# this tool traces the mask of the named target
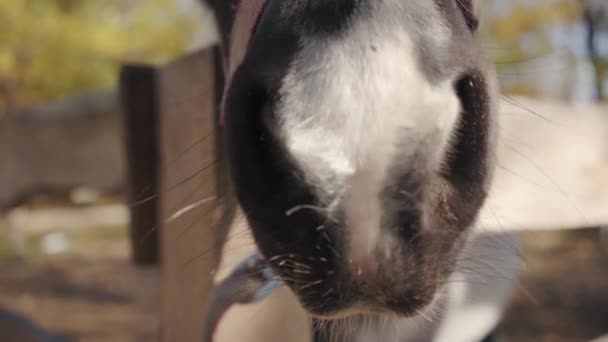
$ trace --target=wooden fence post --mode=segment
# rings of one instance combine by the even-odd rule
[[[138,65],[123,66],[120,78],[128,172],[128,198],[131,220],[131,240],[134,261],[138,264],[149,265],[160,263],[160,291],[161,301],[160,328],[160,341],[198,341],[202,339],[202,325],[207,298],[212,288],[214,275],[221,256],[223,244],[236,210],[234,199],[228,196],[229,184],[222,156],[219,107],[223,85],[218,48],[210,48],[187,56],[160,68]]]
[[[159,193],[159,175],[158,168],[160,155],[159,136],[159,113],[157,79],[158,70],[152,66],[138,65],[127,65],[122,68],[120,75],[120,94],[123,113],[123,130],[127,170],[126,196],[130,214],[130,234],[132,258],[137,265],[156,265],[158,261],[159,227],[158,202],[157,197]]]
[[[213,284],[213,279],[221,254],[222,248],[234,211],[234,203],[230,196],[226,195],[229,189],[221,151],[221,134],[218,124],[219,103],[222,87],[219,66],[219,56],[215,48],[209,48],[171,63],[159,70],[158,79],[160,157],[159,172],[159,200],[161,231],[161,341],[167,342],[182,341],[200,341],[202,337],[202,324],[208,296]]]

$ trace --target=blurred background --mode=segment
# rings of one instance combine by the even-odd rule
[[[125,63],[163,64],[205,46],[215,39],[210,14],[193,0],[1,0],[0,5],[0,341],[22,341],[6,337],[15,321],[76,341],[152,341],[157,337],[158,291],[158,271],[152,267],[136,267],[131,261],[128,224],[129,213],[125,197],[126,169],[121,112],[117,88],[119,69]],[[608,0],[484,0],[482,12],[481,44],[496,64],[503,93],[502,103],[510,112],[504,115],[523,116],[529,121],[520,124],[533,134],[548,127],[561,126],[547,141],[558,161],[562,154],[585,150],[581,171],[560,179],[560,170],[579,166],[545,163],[526,153],[526,163],[535,167],[539,180],[531,180],[517,169],[517,163],[500,166],[520,182],[552,188],[548,197],[561,199],[550,211],[528,211],[514,220],[508,209],[493,218],[501,229],[518,229],[522,240],[521,253],[526,266],[519,290],[498,333],[504,341],[588,341],[608,332],[608,249],[603,228],[608,185]],[[535,198],[533,194],[519,193],[518,197]],[[584,140],[571,132],[586,132]],[[574,212],[562,220],[558,213]],[[525,148],[521,138],[512,144]]]

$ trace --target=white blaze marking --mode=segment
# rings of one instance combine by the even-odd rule
[[[410,158],[422,147],[428,160],[423,162],[412,160],[413,165],[427,165],[438,168],[461,106],[449,81],[433,86],[419,69],[414,45],[403,20],[410,20],[400,15],[398,0],[386,0],[373,9],[371,16],[354,20],[345,34],[331,37],[312,37],[302,41],[302,48],[284,81],[281,91],[282,99],[278,109],[281,120],[278,130],[288,149],[330,211],[338,205],[344,210],[348,241],[345,260],[352,259],[355,273],[361,267],[368,271],[370,253],[377,248],[389,248],[393,242],[392,236],[381,228],[382,208],[379,194],[387,184],[388,168],[395,162],[397,151],[400,157]],[[425,33],[438,46],[445,45],[451,32],[443,25],[438,13],[434,14],[439,18],[429,19],[432,24]],[[427,146],[430,137],[441,143],[436,146]]]

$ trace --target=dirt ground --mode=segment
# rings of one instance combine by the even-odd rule
[[[129,262],[128,243],[124,238],[118,238],[116,231],[110,234],[106,232],[93,234],[86,239],[80,238],[75,249],[66,255],[58,256],[43,256],[35,254],[25,259],[10,257],[0,259],[0,307],[23,315],[42,327],[67,337],[69,341],[154,341],[157,329],[157,271],[153,269],[138,269]],[[18,342],[4,336],[0,338],[1,342]]]
[[[608,244],[600,239],[600,229],[586,229],[573,231],[526,233],[522,235],[522,254],[526,267],[520,289],[517,293],[500,329],[503,341],[532,342],[568,342],[587,341],[608,333]]]
[[[127,241],[118,234],[102,233],[88,239],[80,238],[76,247],[65,255],[52,257],[35,255],[22,259],[0,254],[0,307],[23,315],[43,327],[76,341],[154,341],[157,330],[157,272],[153,269],[137,269],[129,263]],[[499,332],[499,341],[582,342],[608,332],[608,247],[600,247],[598,230],[591,229],[579,231],[526,233],[522,237],[522,251],[526,264],[526,271],[522,280],[522,289],[516,295]],[[0,332],[0,342],[21,342],[12,340]]]

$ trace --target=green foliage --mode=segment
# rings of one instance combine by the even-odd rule
[[[79,90],[110,86],[116,81],[117,70],[121,62],[128,60],[151,63],[163,62],[181,53],[187,48],[198,28],[196,17],[179,10],[174,0],[2,0],[0,6],[0,113],[11,107],[44,101]]]

